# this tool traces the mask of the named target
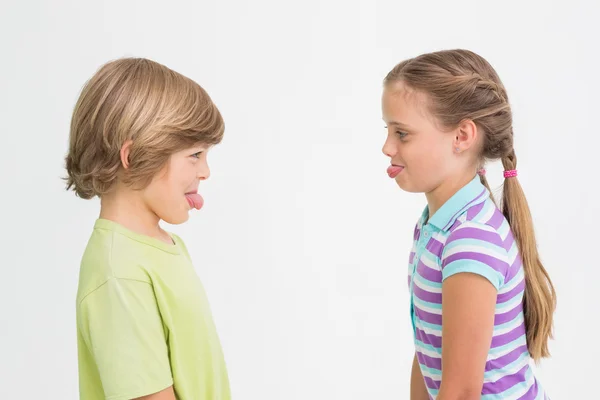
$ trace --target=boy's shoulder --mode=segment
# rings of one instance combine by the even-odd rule
[[[148,266],[157,263],[152,251],[148,251],[148,247],[110,229],[104,229],[96,225],[92,232],[82,257],[80,265],[79,284],[77,298],[78,305],[87,295],[93,292],[111,279],[127,279],[152,284],[147,270]]]

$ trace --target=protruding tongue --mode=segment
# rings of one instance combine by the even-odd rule
[[[196,193],[188,193],[190,194],[186,194],[186,198],[190,206],[191,207],[196,209],[199,210],[201,209],[204,203],[204,201],[201,195]]]
[[[397,166],[392,165],[387,168],[387,172],[390,177],[393,178],[399,174],[403,169],[403,167]]]

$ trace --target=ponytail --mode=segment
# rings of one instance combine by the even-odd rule
[[[536,361],[549,356],[548,339],[553,337],[553,313],[556,307],[556,294],[548,273],[540,261],[533,226],[532,218],[528,204],[521,186],[515,176],[505,179],[503,190],[501,209],[510,226],[522,257],[526,286],[524,296],[524,312],[528,350],[532,358]],[[517,160],[513,149],[508,156],[501,158],[505,171],[516,170]]]
[[[480,179],[481,182],[488,191],[491,199],[495,204],[497,204],[495,198],[494,198],[492,190],[486,178],[485,173],[479,173]]]

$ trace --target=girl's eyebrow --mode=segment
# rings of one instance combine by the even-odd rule
[[[392,125],[401,127],[405,128],[409,128],[411,127],[401,122],[395,121],[391,121],[387,123],[389,124],[387,125]]]

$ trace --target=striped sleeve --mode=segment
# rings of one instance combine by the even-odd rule
[[[449,235],[443,250],[441,259],[442,269],[442,280],[458,273],[466,272],[480,275],[488,279],[498,291],[503,285],[509,268],[509,259],[501,238],[495,229],[489,226],[468,221],[461,224]]]

